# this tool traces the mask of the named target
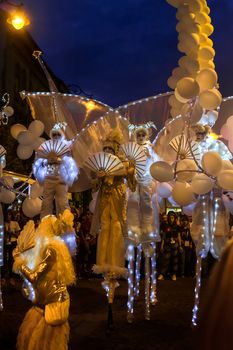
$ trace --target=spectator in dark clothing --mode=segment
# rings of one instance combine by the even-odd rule
[[[181,277],[194,275],[194,272],[195,266],[193,266],[193,262],[192,255],[194,254],[195,250],[190,231],[190,226],[188,217],[184,214],[181,218],[180,226],[181,244],[182,249],[180,253],[180,269]]]
[[[162,235],[161,246],[160,250],[162,254],[162,258],[160,274],[158,278],[159,280],[163,280],[166,275],[169,272],[169,268],[172,275],[172,280],[176,281],[176,277],[178,269],[178,251],[182,249],[181,246],[180,228],[176,222],[176,214],[173,212],[169,212],[167,216],[167,224],[165,221],[163,224],[162,231]]]

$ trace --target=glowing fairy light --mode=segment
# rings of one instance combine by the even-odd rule
[[[157,294],[156,296],[157,291],[157,287],[156,270],[156,243],[154,242],[152,243],[151,243],[153,250],[151,258],[151,288],[150,301],[152,305],[154,305],[156,304],[158,300],[157,299]]]
[[[148,253],[146,253],[145,256],[145,318],[146,320],[150,320],[150,258]]]
[[[135,274],[135,284],[134,293],[135,297],[139,297],[140,291],[140,273],[141,265],[142,247],[140,243],[137,247],[137,255],[136,259]]]
[[[197,326],[197,316],[199,308],[200,296],[201,280],[202,262],[202,257],[200,256],[198,256],[196,268],[196,278],[195,295],[195,299],[194,306],[192,312],[192,324],[193,326]]]
[[[134,322],[133,321],[133,316],[134,308],[133,310],[134,304],[134,246],[132,245],[131,244],[128,248],[127,254],[128,264],[128,293],[127,312],[127,321],[130,323]]]
[[[210,247],[210,251],[212,255],[215,259],[218,259],[220,257],[215,253],[214,244],[215,234],[216,230],[217,216],[219,205],[219,203],[218,203],[220,199],[219,198],[215,198],[213,199],[214,205],[214,207],[212,215],[212,225],[211,238]]]

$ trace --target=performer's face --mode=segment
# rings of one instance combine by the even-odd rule
[[[206,133],[198,132],[196,134],[196,141],[198,141],[199,142],[204,140],[206,135]]]
[[[58,139],[61,138],[61,134],[57,132],[53,132],[52,135],[53,140],[54,139]]]
[[[115,154],[114,150],[110,147],[105,147],[103,150],[104,152],[109,153],[114,155]]]
[[[137,143],[141,145],[145,143],[147,139],[147,135],[145,131],[141,130],[139,131],[138,131],[136,135],[137,141]]]

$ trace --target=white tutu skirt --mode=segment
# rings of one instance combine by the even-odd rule
[[[57,326],[53,326],[49,325],[45,322],[43,310],[36,307],[32,307],[27,313],[20,327],[17,339],[17,350],[68,350],[69,332],[69,326],[68,321],[61,325]]]

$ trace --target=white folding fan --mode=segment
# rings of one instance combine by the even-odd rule
[[[19,236],[17,240],[17,246],[20,253],[22,253],[34,247],[36,242],[35,241],[35,225],[33,220],[31,220],[27,222],[27,223],[24,227]]]
[[[113,175],[117,173],[119,171],[124,169],[123,163],[121,161],[118,157],[109,153],[103,152],[99,152],[94,154],[87,158],[83,165],[95,172],[103,170],[107,175]]]
[[[179,135],[175,137],[169,142],[169,144],[176,153],[179,153],[179,158],[184,159],[193,159],[195,156],[196,161],[198,161],[199,162],[201,158],[201,155],[198,143],[194,141],[189,141],[186,135]]]
[[[49,158],[47,157],[52,156],[61,157],[62,156],[70,151],[70,147],[62,141],[60,140],[52,140],[52,139],[44,142],[40,145],[37,151],[37,152],[38,157],[45,158]]]
[[[129,161],[133,161],[135,165],[135,169],[138,176],[142,176],[145,171],[146,163],[147,158],[145,152],[143,148],[135,142],[128,142],[128,143],[121,145],[121,149],[122,149],[126,157]]]

